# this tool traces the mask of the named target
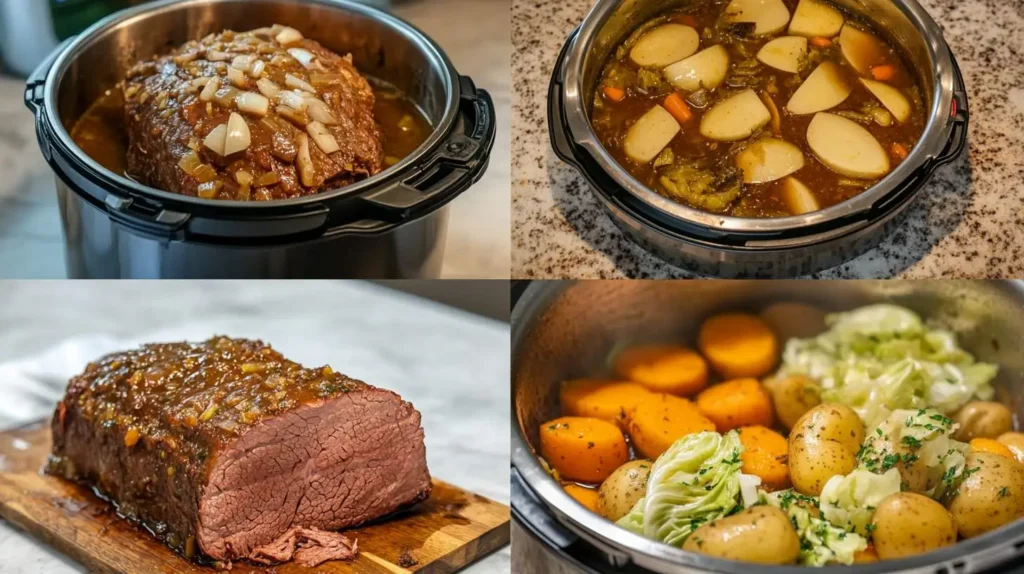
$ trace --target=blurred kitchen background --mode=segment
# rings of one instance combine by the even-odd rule
[[[23,104],[25,77],[64,39],[74,35],[108,14],[142,2],[130,0],[0,0],[0,174],[0,278],[65,278],[62,232],[52,174],[37,147],[33,117]],[[443,270],[444,278],[509,278],[510,258],[510,155],[511,77],[510,0],[362,0],[366,4],[384,9],[414,24],[435,40],[446,52],[458,69],[492,94],[499,120],[497,137],[487,173],[479,183],[452,203]]]

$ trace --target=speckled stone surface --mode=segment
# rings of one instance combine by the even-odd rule
[[[880,246],[847,263],[819,274],[818,278],[1024,277],[1024,3],[1020,0],[918,0],[938,23],[959,63],[967,86],[971,116],[967,151],[955,162],[938,170],[910,209],[904,222]],[[548,142],[546,114],[547,89],[553,65],[564,42],[592,5],[592,0],[513,0],[513,87],[512,151],[513,199],[513,278],[688,277],[686,273],[652,256],[630,242],[612,224],[580,175],[557,159]]]

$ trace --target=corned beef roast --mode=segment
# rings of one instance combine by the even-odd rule
[[[53,452],[46,471],[88,484],[116,504],[122,514],[139,522],[185,556],[202,554],[222,562],[245,559],[267,564],[292,558],[311,566],[328,559],[354,557],[354,545],[335,531],[375,519],[425,499],[431,490],[419,412],[396,394],[344,376],[327,367],[306,369],[259,341],[215,337],[202,343],[153,344],[101,358],[72,379],[52,421]]]

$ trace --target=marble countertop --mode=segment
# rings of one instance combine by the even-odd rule
[[[508,278],[510,257],[509,170],[510,161],[509,124],[511,101],[509,0],[407,0],[394,3],[392,12],[412,23],[434,39],[447,53],[460,73],[471,77],[478,87],[488,90],[494,100],[498,122],[498,132],[487,172],[479,182],[451,203],[442,274],[444,278]],[[34,132],[34,120],[23,104],[24,80],[0,75],[0,166],[5,176],[0,179],[0,278],[61,278],[65,276],[61,225],[51,171],[39,151]]]
[[[508,505],[509,325],[377,286],[354,282],[37,282],[0,282],[0,371],[12,361],[42,356],[47,370],[65,370],[53,363],[81,363],[113,346],[133,345],[143,341],[197,339],[216,333],[263,339],[294,360],[311,365],[330,364],[339,371],[400,393],[422,412],[430,472],[438,478]],[[83,571],[81,567],[42,543],[0,521],[0,573],[62,574]],[[14,385],[15,376],[0,377],[0,428],[47,416],[62,393],[61,377],[36,375],[33,389]],[[510,549],[506,547],[465,570],[475,574],[509,573]],[[507,289],[507,283],[493,281],[494,289]]]
[[[955,163],[938,170],[909,211],[905,222],[875,249],[843,265],[819,274],[820,278],[1024,277],[1024,140],[1024,11],[1019,3],[1000,0],[918,0],[939,24],[959,63],[968,91],[971,114],[967,150]],[[546,116],[547,89],[554,62],[569,33],[581,22],[594,0],[513,0],[512,35],[516,57],[513,62],[512,183],[513,193],[512,274],[514,278],[684,277],[688,274],[653,257],[626,239],[611,222],[581,176],[557,158],[549,146]]]

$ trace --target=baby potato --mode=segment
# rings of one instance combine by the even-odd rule
[[[809,410],[820,403],[820,389],[815,381],[803,375],[794,375],[779,379],[770,379],[765,382],[765,386],[771,395],[778,420],[788,429],[792,429],[801,416]]]
[[[900,460],[893,465],[900,473],[904,489],[913,492],[922,492],[927,491],[934,487],[941,478],[941,474],[934,471],[927,466],[926,461],[917,457],[909,456],[911,462],[907,465],[908,455],[913,455],[915,451],[908,445],[887,434],[877,436],[873,433],[867,437],[865,448],[868,457],[875,458],[880,462],[885,455],[896,455]]]
[[[832,404],[822,404],[811,409],[797,421],[790,435],[788,443],[788,463],[792,484],[797,491],[806,495],[819,496],[824,485],[832,476],[849,474],[856,466],[856,454],[864,439],[864,426],[856,413],[846,405]]]
[[[1009,432],[1001,434],[997,439],[998,441],[1008,447],[1018,462],[1024,464],[1024,434],[1016,432]]]
[[[961,483],[950,503],[949,508],[961,537],[968,538],[980,535],[1000,527],[1024,516],[1024,466],[1014,460],[999,455],[982,452],[972,452],[967,456],[964,474],[968,475]]]
[[[957,528],[951,515],[943,506],[931,498],[911,492],[903,492],[889,495],[878,505],[872,519],[875,525],[872,535],[872,540],[879,559],[895,559],[925,553],[946,546],[955,545],[957,538]]]
[[[650,460],[642,459],[628,462],[617,468],[601,485],[598,492],[597,507],[597,512],[612,521],[616,521],[628,514],[638,500],[644,496],[652,464]]]
[[[698,528],[688,537],[683,546],[684,550],[745,562],[780,565],[795,563],[800,550],[800,541],[786,513],[775,507],[763,505],[748,508],[736,514],[713,521]]]
[[[1012,414],[1006,406],[1000,403],[991,401],[972,401],[965,405],[952,416],[954,422],[958,424],[959,428],[953,437],[960,441],[967,442],[975,438],[996,438],[1002,434],[1012,430]]]

